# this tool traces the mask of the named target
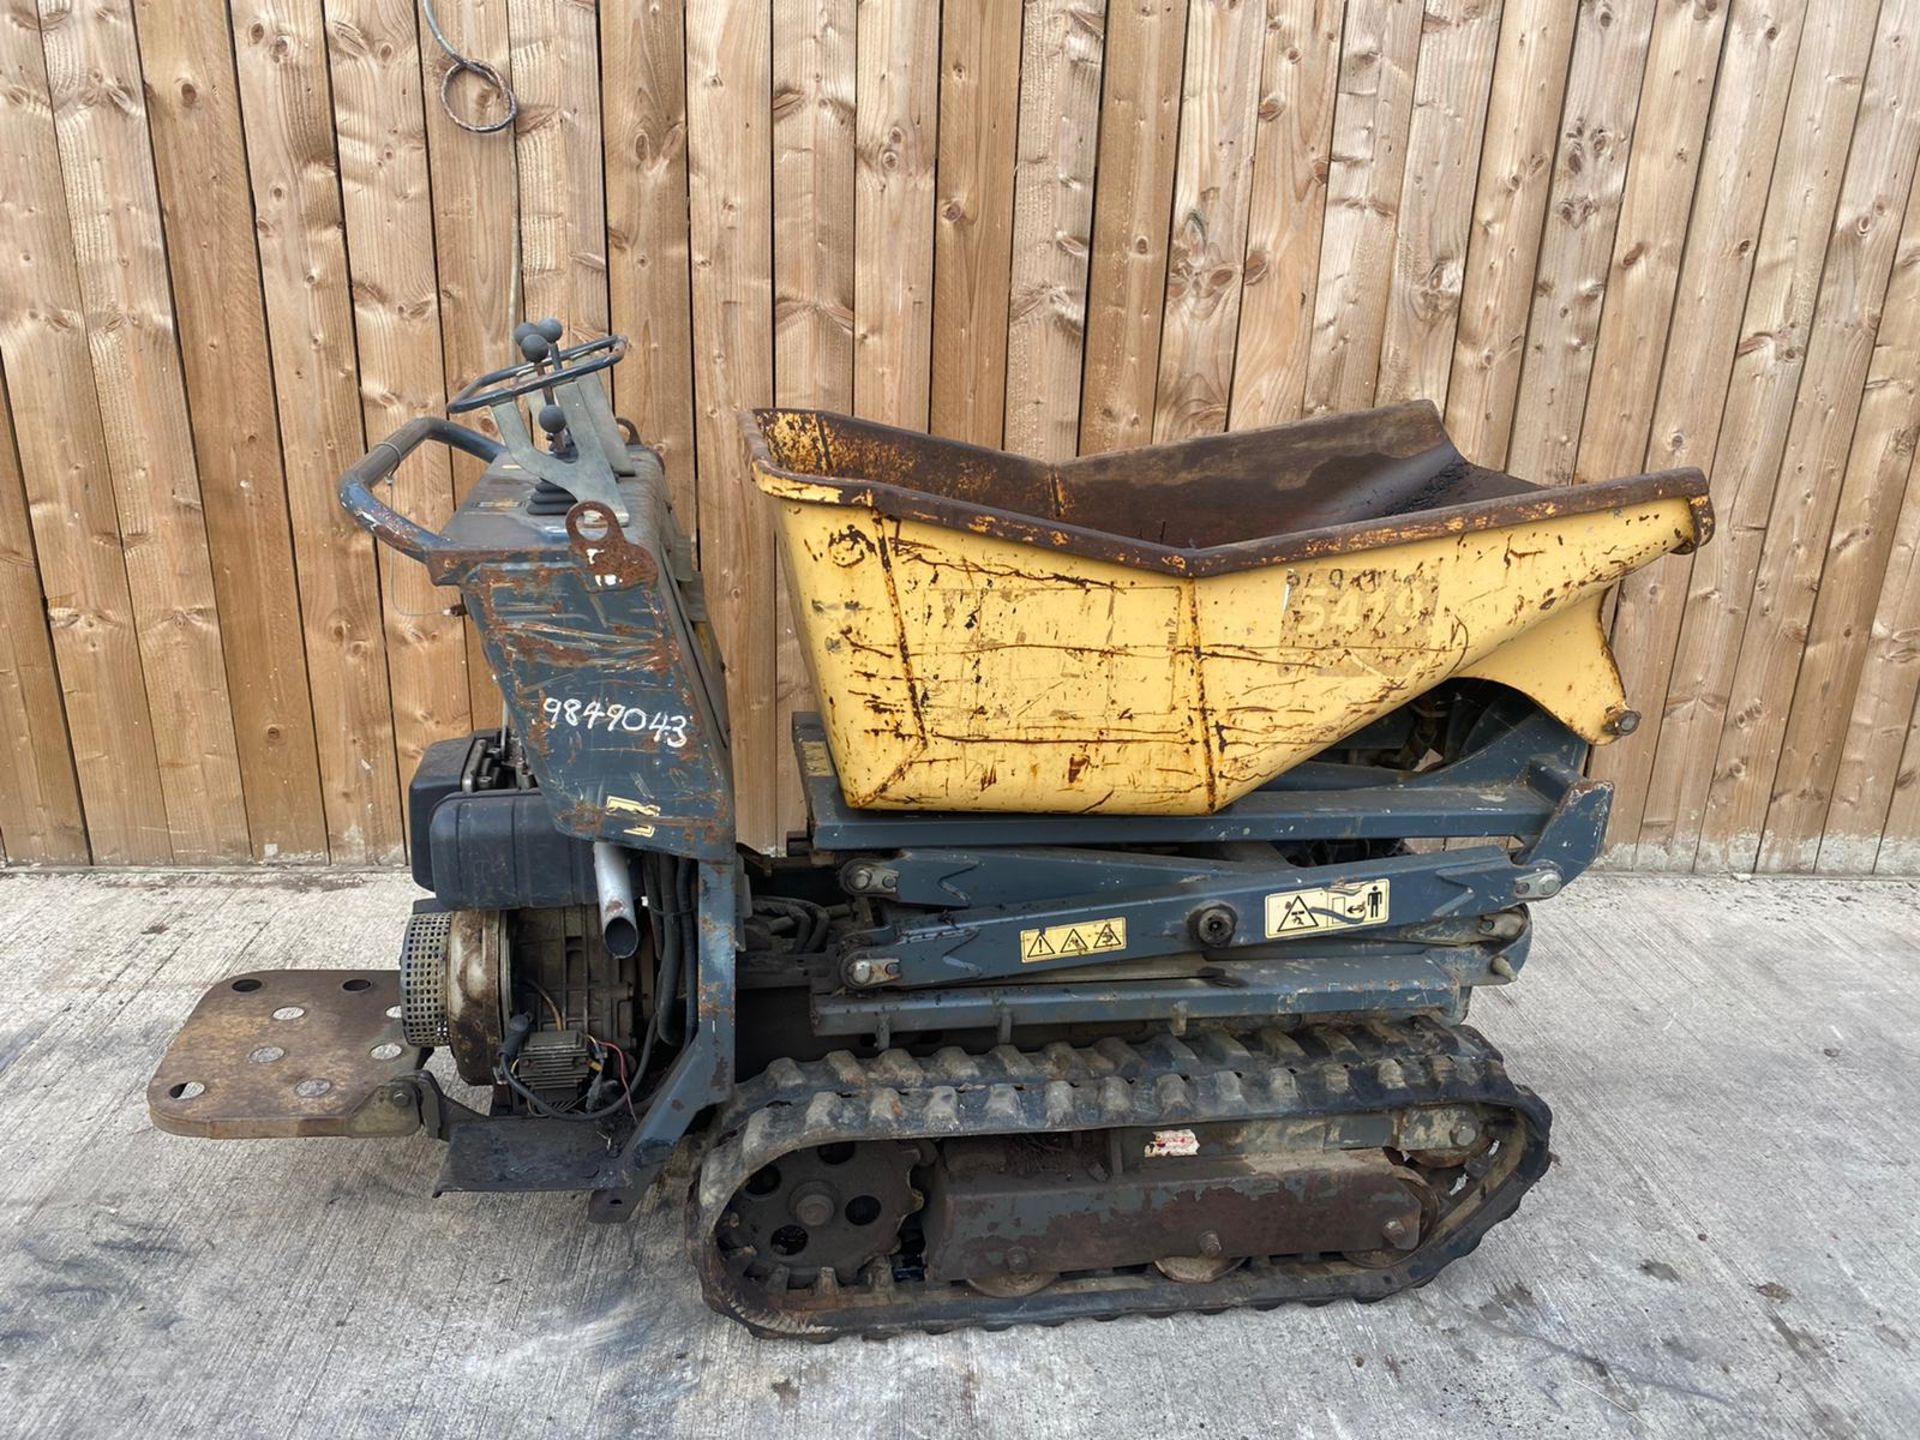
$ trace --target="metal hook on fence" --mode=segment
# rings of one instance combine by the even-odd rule
[[[421,0],[421,9],[432,36],[452,62],[443,74],[440,87],[440,100],[447,115],[454,124],[471,133],[484,135],[499,132],[512,126],[520,109],[516,94],[497,68],[489,63],[466,56],[454,47],[441,28],[430,0]],[[483,124],[468,120],[456,111],[451,101],[451,86],[456,77],[463,73],[471,73],[485,86],[498,92],[505,102],[507,112],[498,120]]]

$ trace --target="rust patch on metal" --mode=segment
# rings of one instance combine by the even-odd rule
[[[658,577],[659,569],[653,554],[644,547],[631,543],[623,533],[611,509],[597,501],[586,501],[573,506],[567,513],[566,525],[574,552],[582,566],[604,588],[625,588],[653,583]]]

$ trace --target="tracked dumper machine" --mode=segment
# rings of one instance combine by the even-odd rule
[[[343,504],[370,533],[459,591],[506,698],[503,727],[431,747],[410,784],[411,868],[422,887],[394,969],[269,971],[230,977],[202,998],[151,1082],[151,1115],[168,1132],[213,1137],[431,1135],[447,1143],[439,1191],[583,1191],[591,1220],[622,1220],[662,1172],[685,1177],[690,1249],[710,1304],[761,1333],[812,1337],[1378,1297],[1425,1282],[1509,1214],[1547,1165],[1549,1111],[1465,1020],[1475,987],[1513,983],[1530,947],[1529,902],[1550,897],[1595,859],[1611,795],[1581,773],[1588,750],[1634,727],[1601,623],[1604,591],[1639,566],[1707,539],[1711,511],[1697,470],[1546,489],[1467,463],[1422,403],[1052,465],[827,413],[776,408],[742,416],[750,472],[779,531],[793,619],[820,705],[792,723],[810,825],[777,859],[738,846],[723,670],[693,549],[669,508],[660,459],[610,408],[602,375],[626,348],[616,336],[563,348],[556,323],[521,327],[523,362],[477,380],[449,412],[490,411],[501,439],[434,416],[409,422],[342,478]],[[427,441],[480,457],[487,471],[440,534],[402,517],[375,493]],[[468,1091],[423,1067],[442,1048]]]

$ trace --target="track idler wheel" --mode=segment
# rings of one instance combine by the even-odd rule
[[[1410,1234],[1405,1227],[1405,1222],[1397,1218],[1388,1221],[1382,1235],[1383,1245],[1378,1249],[1346,1251],[1342,1257],[1350,1263],[1371,1269],[1386,1269],[1400,1264],[1424,1241],[1437,1223],[1440,1213],[1440,1198],[1425,1179],[1411,1177],[1404,1182],[1405,1188],[1419,1200],[1420,1211],[1417,1228]]]
[[[1167,1256],[1154,1261],[1155,1268],[1168,1279],[1187,1284],[1213,1283],[1231,1273],[1244,1263],[1244,1258],[1223,1255],[1218,1237],[1209,1232],[1201,1237],[1201,1254],[1192,1256]]]
[[[968,1279],[965,1283],[980,1294],[999,1299],[1019,1299],[1035,1294],[1052,1284],[1059,1276],[1050,1272],[997,1275]]]

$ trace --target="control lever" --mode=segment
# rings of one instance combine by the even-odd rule
[[[478,377],[448,405],[448,414],[456,415],[484,407],[492,412],[510,457],[534,479],[565,492],[576,502],[594,501],[606,506],[623,525],[632,519],[618,485],[618,477],[635,474],[635,464],[611,409],[604,384],[591,378],[623,358],[628,344],[623,336],[605,336],[562,349],[562,323],[552,317],[516,327],[514,337],[524,361]],[[536,444],[527,424],[521,400],[536,393],[546,398],[536,420],[552,441],[564,431],[568,444],[544,450]],[[558,411],[559,425],[553,425],[549,411]]]

